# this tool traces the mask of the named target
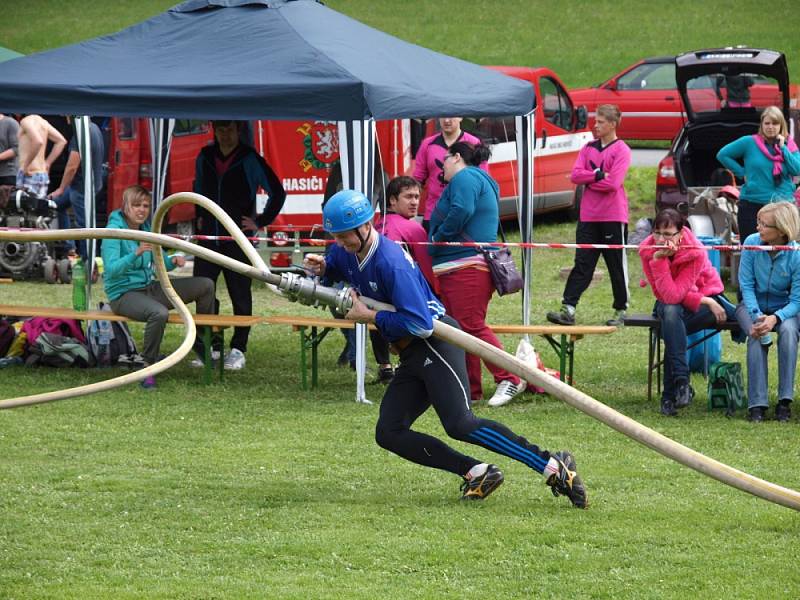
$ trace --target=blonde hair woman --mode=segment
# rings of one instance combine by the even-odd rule
[[[766,204],[783,200],[792,200],[795,188],[791,178],[800,174],[800,152],[796,144],[788,135],[787,123],[781,109],[776,106],[769,106],[762,111],[758,133],[744,136],[722,148],[717,155],[718,161],[738,178],[744,178],[745,182],[741,189],[737,217],[739,228],[740,240],[756,232],[756,214]]]
[[[142,356],[148,366],[158,360],[160,345],[170,309],[172,305],[154,275],[152,247],[149,243],[118,239],[106,239],[101,246],[104,265],[104,288],[113,312],[146,323]],[[151,193],[141,186],[135,185],[124,189],[122,208],[114,211],[109,216],[107,228],[150,231]],[[172,284],[179,296],[186,302],[197,301],[197,313],[214,314],[214,284],[210,279],[202,277],[172,279]],[[185,257],[177,255],[170,257],[165,255],[165,261],[168,271],[185,265]],[[149,389],[156,387],[155,378],[151,376],[141,382],[142,388]],[[198,341],[194,348],[200,357],[204,356],[202,342]]]
[[[736,317],[744,332],[748,334],[747,347],[749,418],[753,421],[762,421],[769,405],[768,392],[768,353],[772,342],[771,332],[778,331],[778,403],[775,409],[775,420],[787,422],[790,418],[798,350],[798,315],[800,311],[800,252],[796,250],[778,250],[768,251],[742,250],[739,270],[739,282],[743,302],[737,308]],[[800,216],[796,207],[788,202],[779,202],[762,207],[757,214],[758,232],[744,240],[745,245],[789,246],[795,248],[800,230]]]

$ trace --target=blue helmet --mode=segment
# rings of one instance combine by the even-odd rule
[[[323,221],[324,229],[330,233],[339,233],[355,229],[361,225],[370,221],[374,215],[374,210],[370,201],[363,193],[352,190],[342,190],[333,195],[327,202],[323,209]]]

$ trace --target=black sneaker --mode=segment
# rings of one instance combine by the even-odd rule
[[[559,462],[559,472],[550,476],[547,480],[546,484],[551,487],[551,490],[554,496],[564,495],[568,497],[574,507],[584,509],[588,507],[588,496],[584,485],[576,470],[576,465],[573,455],[568,451],[561,451],[551,455],[554,458]]]
[[[574,312],[570,312],[563,304],[561,310],[557,312],[553,311],[547,313],[546,319],[553,324],[569,326],[575,325],[575,319]]]
[[[662,398],[660,411],[662,415],[667,416],[676,416],[677,414],[673,400],[664,398]]]
[[[764,420],[765,412],[765,408],[762,406],[755,406],[749,409],[748,420],[752,422],[761,422]]]
[[[675,408],[683,408],[688,406],[692,401],[694,397],[694,391],[691,385],[687,383],[681,383],[677,388],[674,404]]]
[[[461,500],[481,500],[485,498],[495,490],[504,480],[503,474],[496,465],[490,464],[487,468],[486,472],[482,475],[463,482],[460,488],[462,492]]]
[[[779,402],[775,409],[775,419],[780,422],[788,422],[790,418],[791,414],[791,400],[786,399],[779,401]]]
[[[394,370],[391,366],[389,367],[380,367],[378,375],[378,382],[383,384],[387,384],[393,380],[394,376]]]

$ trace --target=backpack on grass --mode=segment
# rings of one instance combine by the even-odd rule
[[[30,345],[28,356],[25,362],[25,366],[36,366],[43,365],[57,367],[70,367],[75,366],[83,368],[91,366],[92,360],[87,346],[75,338],[52,333],[40,333],[35,343]]]
[[[114,365],[120,362],[126,364],[134,362],[137,355],[137,349],[126,323],[122,322],[105,320],[96,320],[90,322],[87,329],[88,344],[97,366],[106,367]],[[110,307],[101,301],[98,306],[100,310],[111,312]]]
[[[716,362],[709,368],[708,385],[708,404],[709,410],[716,408],[726,408],[726,416],[732,416],[737,408],[747,408],[747,398],[744,387],[740,363]]]

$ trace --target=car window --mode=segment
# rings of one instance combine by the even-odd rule
[[[540,92],[542,100],[543,111],[545,119],[551,123],[565,130],[570,131],[574,130],[573,105],[565,89],[559,85],[556,81],[548,77],[542,77],[540,81]]]
[[[131,140],[136,138],[136,131],[135,122],[133,118],[127,117],[120,117],[119,120],[119,140]]]
[[[207,133],[210,126],[208,121],[204,120],[180,119],[176,119],[173,135],[177,137],[188,135]]]
[[[635,67],[617,79],[617,90],[651,90],[674,89],[676,86],[675,75],[675,65],[672,63],[645,63]]]
[[[777,80],[757,74],[749,73],[732,74],[715,73],[700,76],[687,81],[687,95],[690,107],[694,113],[714,114],[723,111],[731,115],[735,113],[743,115],[748,111],[761,110],[772,105],[782,106],[782,96]]]
[[[514,116],[507,116],[503,117],[485,117],[478,119],[473,123],[468,123],[466,118],[462,123],[462,129],[475,135],[488,144],[494,144],[506,142],[511,142],[516,140],[516,125]]]

